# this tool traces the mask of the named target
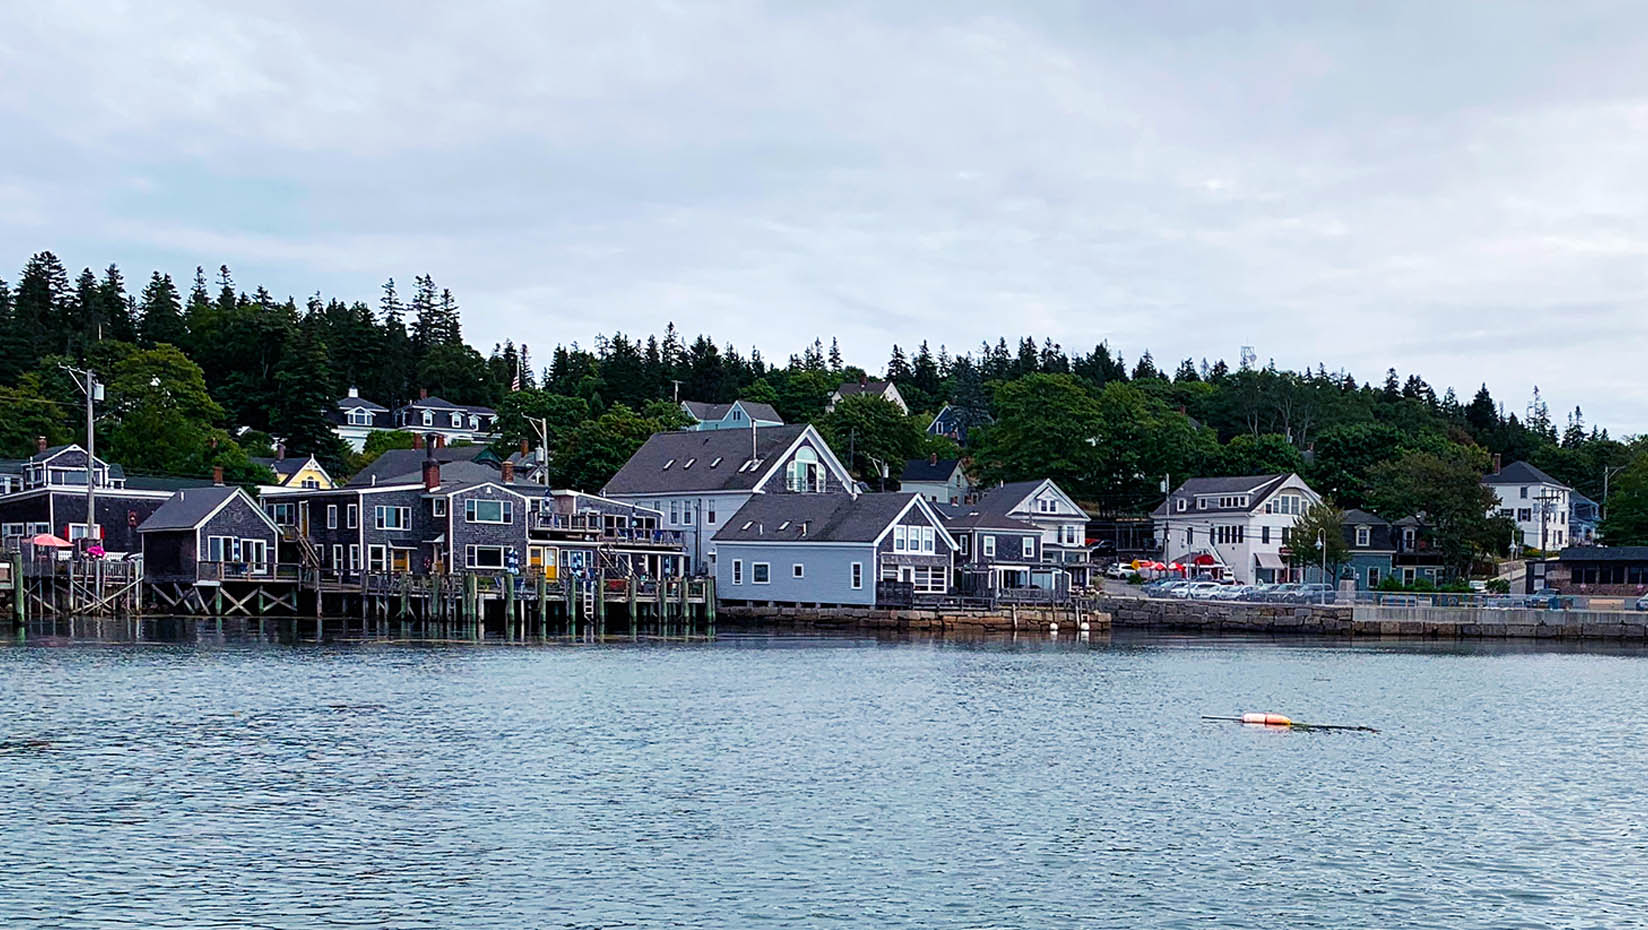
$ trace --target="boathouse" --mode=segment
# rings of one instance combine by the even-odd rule
[[[273,574],[279,530],[253,499],[238,487],[215,486],[180,490],[137,528],[141,537],[145,577],[150,583],[214,583],[229,579],[255,579]]]

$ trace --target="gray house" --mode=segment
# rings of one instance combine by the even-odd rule
[[[1042,532],[1041,545],[1043,561],[1063,566],[1069,574],[1071,583],[1079,586],[1087,584],[1090,558],[1086,543],[1087,513],[1050,478],[1005,484],[982,492],[972,507],[980,513],[1009,518],[1035,526]]]
[[[215,486],[180,490],[138,527],[144,560],[144,573],[149,580],[191,583],[239,578],[256,579],[272,575],[280,531],[253,499],[238,487]]]
[[[930,501],[945,504],[959,504],[971,496],[974,489],[971,481],[967,477],[961,459],[941,459],[935,452],[926,459],[913,459],[906,462],[900,478],[900,490],[918,493]]]
[[[86,487],[88,480],[94,482],[96,515],[94,521],[105,549],[112,553],[137,551],[141,544],[136,529],[170,498],[175,488],[160,489],[140,488],[141,480],[128,481],[121,466],[90,456],[77,444],[49,447],[41,439],[35,456],[8,465],[17,470],[7,486],[15,490],[0,496],[0,535],[6,548],[15,549],[22,538],[48,532],[73,542],[87,536]],[[181,483],[210,484],[206,479],[190,479]]]
[[[961,593],[981,597],[997,596],[1006,591],[1033,588],[1062,592],[1068,589],[1068,574],[1058,566],[1044,563],[1045,550],[1041,529],[1029,523],[997,513],[982,511],[972,505],[934,506],[944,520],[947,529],[957,543],[955,588]]]
[[[656,510],[665,515],[663,529],[681,532],[690,572],[708,572],[716,554],[715,536],[733,514],[755,494],[779,495],[856,494],[857,490],[845,468],[811,424],[736,430],[681,431],[657,433],[649,438],[603,488],[602,496]]]
[[[831,493],[819,495],[787,494],[753,494],[714,536],[717,554],[715,569],[718,599],[729,603],[770,603],[872,606],[877,603],[877,581],[897,583],[915,594],[948,594],[956,542],[932,506],[915,493],[863,494]]]

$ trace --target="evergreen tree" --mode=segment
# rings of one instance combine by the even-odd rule
[[[104,271],[104,276],[97,286],[97,296],[104,325],[103,337],[130,343],[136,343],[137,335],[134,303],[130,295],[126,292],[123,275],[115,264],[111,263]]]
[[[842,369],[843,362],[837,338],[832,336],[828,359],[830,372],[839,375]]]
[[[325,414],[338,394],[328,383],[330,373],[326,348],[317,331],[325,322],[315,315],[298,327],[291,344],[275,364],[273,379],[277,390],[269,419],[272,432],[284,439],[288,448],[298,452],[319,454],[330,458],[336,440]]]
[[[145,347],[153,347],[161,344],[180,345],[185,341],[185,332],[177,291],[169,275],[164,275],[157,271],[153,273],[142,294],[140,305],[140,340]]]
[[[18,332],[18,344],[24,349],[23,368],[31,367],[41,356],[52,353],[67,353],[72,347],[72,334],[75,328],[70,321],[73,316],[71,292],[65,268],[55,255],[48,250],[31,256],[20,277],[13,299],[13,319]]]

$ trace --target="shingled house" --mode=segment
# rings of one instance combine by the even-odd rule
[[[252,498],[238,487],[213,486],[179,490],[138,527],[142,545],[145,577],[152,581],[193,583],[238,578],[256,578],[270,576],[276,558],[279,530]]]

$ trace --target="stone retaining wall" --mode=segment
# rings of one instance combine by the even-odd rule
[[[991,610],[947,609],[877,609],[857,607],[822,607],[724,606],[717,609],[717,623],[723,626],[774,627],[821,629],[888,629],[937,632],[953,631],[976,632],[1107,632],[1111,626],[1111,617],[1103,612],[1089,611],[1084,613],[1070,608],[1023,607]]]
[[[1648,640],[1648,613],[1621,613],[1593,611],[1383,606],[1256,604],[1109,597],[1100,599],[1098,608],[1112,616],[1114,629],[1157,629],[1212,633],[1226,632],[1298,634],[1417,636],[1447,638],[1536,638]]]

